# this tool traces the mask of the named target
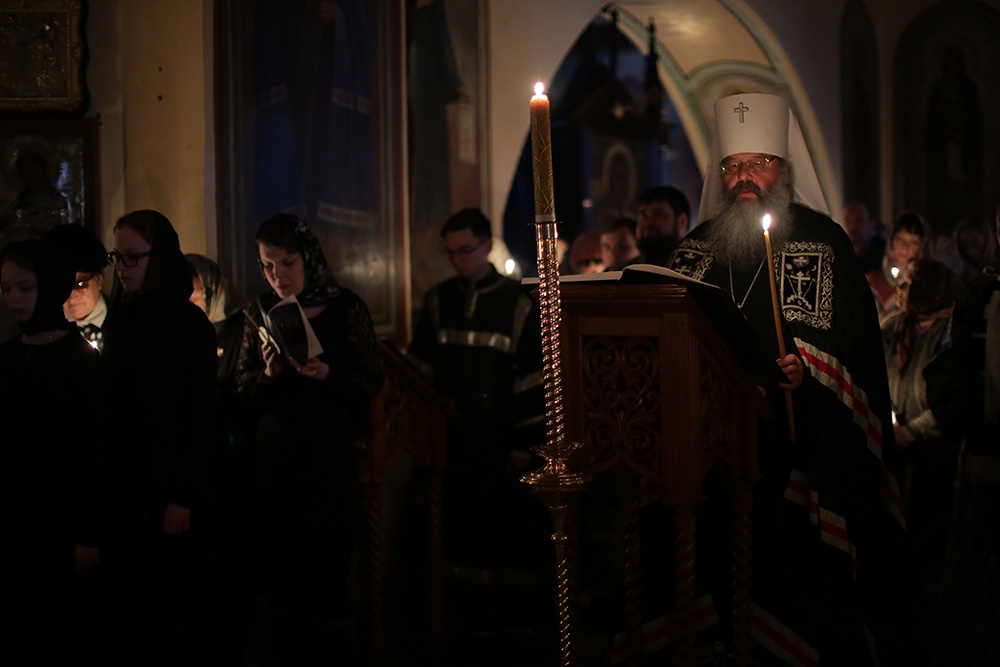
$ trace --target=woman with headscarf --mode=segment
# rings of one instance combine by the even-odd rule
[[[191,274],[193,289],[190,300],[202,309],[215,328],[217,340],[218,368],[217,380],[221,391],[227,392],[234,390],[236,368],[243,329],[245,300],[222,273],[218,264],[209,258],[199,254],[188,253],[184,256],[191,267]]]
[[[945,435],[929,405],[924,370],[944,347],[954,302],[962,287],[956,275],[943,263],[926,258],[913,260],[908,267],[905,280],[900,286],[900,309],[886,318],[882,325],[890,392],[895,419],[894,432],[896,446],[903,450],[906,470],[901,491],[907,512],[907,526],[926,581],[940,584],[959,446],[958,441]]]
[[[281,650],[301,649],[302,655],[267,656],[277,664],[349,664],[351,610],[346,582],[356,528],[358,504],[357,456],[369,427],[369,405],[382,385],[375,333],[367,306],[355,293],[335,283],[316,236],[301,219],[283,214],[267,219],[256,234],[261,269],[274,293],[259,298],[244,333],[237,382],[238,390],[252,402],[255,416],[256,482],[255,528],[259,529],[264,623],[280,637]],[[295,297],[323,351],[299,362],[259,329],[267,326],[266,314],[280,301]]]
[[[6,656],[32,656],[32,664],[69,664],[68,637],[78,616],[71,600],[81,581],[75,573],[96,566],[100,555],[101,509],[98,495],[104,484],[100,474],[98,445],[101,428],[90,396],[103,394],[100,354],[78,335],[63,314],[63,305],[73,288],[75,272],[50,243],[36,239],[9,243],[0,257],[0,272],[4,302],[19,324],[21,334],[0,346],[0,421],[4,429],[0,447],[0,505],[5,509],[3,532],[5,562],[0,591],[6,610],[2,644]]]
[[[245,524],[250,493],[252,458],[248,445],[250,439],[245,427],[250,420],[244,409],[247,405],[236,394],[235,377],[244,328],[246,301],[222,273],[216,261],[202,255],[189,253],[184,256],[189,265],[193,289],[190,300],[202,310],[215,329],[217,339],[218,435],[217,458],[210,467],[212,474],[207,510],[200,524],[213,538],[212,579],[223,593],[219,596],[220,606],[214,617],[227,628],[223,635],[229,637],[226,649],[230,655],[242,655],[252,606],[250,561],[245,555],[250,547]]]
[[[866,275],[874,296],[880,320],[881,322],[889,315],[899,310],[897,299],[897,287],[904,282],[910,261],[918,258],[929,257],[931,234],[928,224],[922,216],[915,212],[905,212],[894,222],[886,248],[881,267],[868,271]]]
[[[118,277],[112,293],[111,315],[105,326],[105,356],[113,404],[107,431],[114,447],[113,532],[108,554],[122,610],[124,648],[135,664],[174,664],[192,660],[195,647],[204,643],[196,613],[204,584],[195,577],[200,569],[198,514],[205,495],[206,466],[215,440],[213,416],[216,387],[216,345],[214,329],[197,306],[188,301],[193,288],[189,267],[181,253],[178,236],[167,218],[155,210],[138,210],[121,217],[114,226],[114,249],[108,254]]]

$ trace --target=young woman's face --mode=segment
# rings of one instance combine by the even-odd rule
[[[123,227],[114,231],[114,249],[120,257],[116,267],[117,274],[126,292],[138,292],[144,287],[150,259],[151,245],[137,231]]]
[[[909,261],[917,257],[921,249],[923,241],[922,237],[916,234],[904,230],[900,230],[893,236],[890,247],[893,257],[895,265],[902,269],[906,266]]]
[[[13,262],[5,261],[0,269],[0,285],[6,306],[18,322],[27,322],[32,316],[36,306],[38,293],[36,276],[34,272],[24,269]]]
[[[293,296],[298,296],[304,289],[305,276],[303,259],[300,253],[296,253],[264,243],[258,243],[260,261],[264,274],[270,285],[277,295],[283,299]]]

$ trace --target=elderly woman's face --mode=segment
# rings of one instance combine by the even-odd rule
[[[260,261],[264,274],[270,285],[277,295],[283,299],[293,296],[297,296],[304,290],[305,274],[303,258],[300,253],[296,253],[264,243],[258,243]]]
[[[100,297],[104,279],[100,273],[77,272],[76,279],[72,292],[64,305],[65,316],[72,321],[79,321],[85,319],[95,308]]]

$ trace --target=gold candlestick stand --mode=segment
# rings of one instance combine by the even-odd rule
[[[539,297],[543,345],[544,377],[546,400],[546,443],[534,450],[547,461],[544,467],[521,478],[547,506],[553,519],[554,531],[551,538],[555,548],[557,584],[557,606],[561,667],[571,667],[577,663],[578,596],[573,575],[576,545],[575,536],[570,528],[572,502],[587,486],[591,477],[570,470],[573,454],[582,448],[582,443],[566,443],[564,429],[561,360],[559,338],[561,315],[559,277],[557,259],[557,231],[555,222],[536,222],[536,231],[539,273]]]

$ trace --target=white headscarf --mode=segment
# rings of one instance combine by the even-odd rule
[[[716,136],[711,149],[702,192],[700,219],[707,220],[714,218],[721,209],[722,182],[719,171],[719,164],[724,157],[740,153],[759,153],[773,155],[783,158],[792,166],[794,178],[793,201],[820,212],[830,215],[804,136],[787,100],[777,95],[742,93],[722,98],[715,103]]]

